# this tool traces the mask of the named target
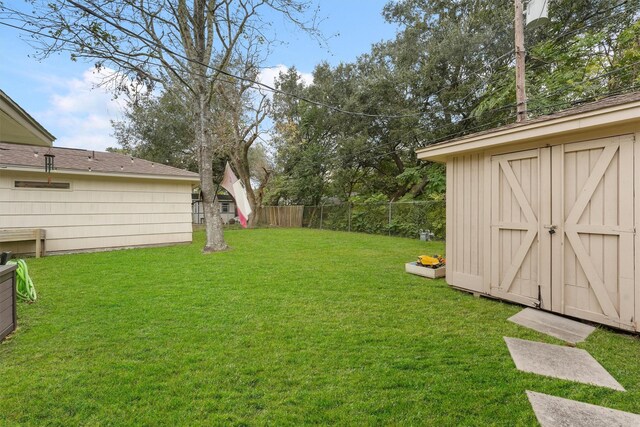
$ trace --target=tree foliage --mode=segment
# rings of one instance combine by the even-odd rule
[[[109,148],[108,150],[121,150],[133,156],[168,165],[197,172],[198,168],[197,151],[194,141],[194,130],[189,116],[190,112],[185,107],[185,103],[175,98],[179,95],[171,91],[163,91],[159,97],[148,94],[140,96],[134,101],[129,102],[122,120],[112,121],[114,133],[120,148]]]
[[[255,63],[267,43],[274,35],[265,16],[278,16],[304,30],[315,33],[313,17],[306,16],[312,4],[306,0],[98,0],[28,0],[29,6],[25,8],[4,4],[0,9],[0,19],[10,21],[27,32],[42,58],[59,51],[69,52],[73,60],[82,59],[94,61],[98,68],[107,67],[113,70],[112,80],[117,90],[127,92],[143,86],[151,88],[158,84],[165,89],[178,92],[177,98],[184,101],[183,106],[189,111],[202,193],[206,228],[205,252],[226,249],[215,191],[213,168],[214,158],[220,143],[215,139],[216,117],[212,112],[212,103],[220,94],[221,85],[230,80],[230,70],[236,63]]]
[[[249,83],[236,81],[226,83],[220,86],[220,95],[212,103],[212,114],[218,117],[212,130],[217,143],[216,152],[213,159],[213,174],[215,184],[222,181],[226,162],[230,162],[247,190],[248,199],[253,212],[250,217],[249,225],[255,225],[262,202],[263,192],[272,170],[265,147],[257,142],[261,132],[261,124],[269,110],[269,102],[265,95],[256,95],[248,90],[255,86]],[[179,92],[169,90],[157,95],[150,93],[140,96],[128,103],[124,119],[111,122],[120,147],[107,149],[111,151],[119,151],[138,157],[180,168],[197,171],[198,159],[190,111],[179,97]]]
[[[320,62],[313,71],[313,84],[305,85],[294,68],[279,76],[279,88],[356,113],[349,114],[281,96],[274,97],[274,131],[276,175],[269,189],[270,202],[314,204],[378,197],[388,201],[419,199],[441,199],[445,189],[444,166],[417,161],[414,150],[433,143],[513,122],[515,118],[515,93],[513,3],[504,1],[484,2],[473,0],[400,0],[389,2],[382,12],[386,20],[399,26],[395,39],[376,44],[353,62],[332,67]],[[640,82],[640,27],[638,23],[640,0],[557,0],[550,3],[550,21],[546,26],[526,31],[527,55],[527,82],[529,116],[533,117],[601,97],[637,88]]]

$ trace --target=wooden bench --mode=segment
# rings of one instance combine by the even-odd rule
[[[16,228],[14,229],[0,229],[0,243],[3,242],[35,241],[35,251],[36,257],[45,256],[45,249],[46,231],[42,229]]]

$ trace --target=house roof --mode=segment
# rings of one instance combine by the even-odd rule
[[[46,146],[51,146],[55,137],[49,132],[4,92],[0,89],[0,142],[8,142]]]
[[[54,155],[54,172],[60,172],[88,175],[101,175],[122,176],[146,178],[187,180],[195,182],[199,182],[199,174],[177,168],[117,153],[65,148],[47,147],[6,143],[0,143],[0,168],[23,170],[35,170],[44,172],[44,155],[49,153]]]
[[[445,141],[416,150],[419,159],[441,161],[445,159],[448,155],[461,153],[532,140],[570,132],[591,130],[600,127],[617,125],[640,120],[640,91],[609,97],[597,101],[583,104],[551,114],[541,116],[521,122],[511,124]]]

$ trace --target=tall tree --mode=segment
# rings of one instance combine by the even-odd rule
[[[394,40],[379,42],[353,63],[329,67],[321,62],[316,68],[312,85],[301,85],[299,76],[292,70],[280,78],[280,84],[289,91],[296,90],[308,98],[319,99],[359,114],[345,114],[300,101],[276,97],[274,110],[277,171],[271,190],[274,201],[314,204],[323,199],[347,199],[355,194],[392,200],[427,197],[443,191],[444,170],[437,165],[416,161],[415,149],[433,143],[513,122],[515,118],[515,107],[513,3],[508,1],[483,2],[475,0],[399,0],[389,2],[383,12],[386,20],[399,26]],[[583,100],[640,87],[639,0],[554,0],[550,5],[550,21],[545,27],[527,30],[527,74],[530,115],[538,115],[564,108]]]
[[[255,90],[259,70],[252,63],[236,64],[232,69],[235,75],[242,76],[244,80],[228,80],[219,85],[217,97],[211,102],[212,114],[216,119],[212,131],[218,143],[214,161],[214,181],[220,182],[226,161],[230,161],[245,186],[249,203],[252,210],[248,223],[251,228],[256,225],[262,203],[262,198],[272,170],[266,151],[259,140],[262,131],[262,124],[269,113],[270,103],[267,95]],[[153,93],[143,94],[128,103],[124,119],[111,122],[120,148],[108,148],[113,151],[123,151],[134,156],[192,170],[197,170],[197,158],[194,146],[192,123],[189,110],[185,102],[178,97],[176,91],[163,91],[159,96]],[[223,168],[217,167],[219,162]]]
[[[276,149],[276,163],[280,176],[272,185],[270,199],[272,203],[289,203],[318,204],[325,190],[332,161],[332,153],[335,147],[332,118],[325,109],[291,97],[274,94],[273,116],[275,123],[272,140]],[[286,73],[281,73],[276,81],[277,88],[288,93],[294,93],[300,96],[317,96],[319,91],[310,90],[315,84],[309,87],[305,85],[295,67],[291,67]],[[314,80],[321,81],[324,66],[319,66],[314,73]],[[329,102],[335,101],[326,94],[322,99]]]
[[[127,103],[123,119],[112,121],[114,134],[120,148],[110,147],[106,151],[122,151],[133,156],[164,164],[197,172],[198,168],[197,153],[194,141],[194,134],[190,114],[182,100],[178,99],[175,91],[164,91],[158,97],[152,93],[146,93]]]
[[[527,52],[526,71],[529,116],[533,117],[566,108],[578,103],[635,88],[633,82],[638,76],[638,65],[620,60],[629,53],[625,48],[633,46],[626,43],[626,35],[632,34],[640,14],[640,0],[557,0],[549,3],[549,22],[542,27],[526,30],[525,39]],[[474,115],[514,102],[514,76],[511,64],[507,64],[503,70],[488,78],[482,87],[480,101],[475,109]]]
[[[274,35],[265,17],[279,15],[304,30],[315,33],[314,20],[305,17],[312,3],[306,0],[167,0],[30,0],[28,7],[3,4],[0,10],[0,19],[13,21],[30,33],[30,38],[36,41],[39,54],[45,57],[53,52],[70,51],[73,59],[87,59],[95,61],[98,67],[109,66],[118,72],[113,76],[120,81],[119,89],[126,91],[130,88],[130,80],[152,87],[156,84],[179,89],[192,113],[192,123],[202,192],[206,226],[206,241],[203,252],[226,250],[219,210],[214,193],[213,161],[217,143],[213,131],[216,119],[212,112],[211,105],[221,83],[229,79],[229,66],[235,61],[242,62],[248,48]]]
[[[271,174],[271,169],[266,158],[266,153],[261,145],[257,142],[263,132],[262,125],[269,114],[270,108],[270,101],[266,94],[254,91],[259,71],[250,60],[242,64],[238,64],[237,71],[245,79],[237,81],[225,83],[219,86],[219,115],[220,119],[215,130],[219,140],[223,142],[223,149],[225,157],[229,159],[244,185],[247,193],[247,198],[252,212],[248,219],[249,228],[256,226],[260,213],[264,191]]]

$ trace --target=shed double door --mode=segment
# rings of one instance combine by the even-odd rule
[[[491,264],[490,295],[560,313],[628,329],[633,328],[635,304],[634,291],[634,136],[621,136],[592,141],[572,143],[494,156],[491,160],[492,193],[491,208]]]

